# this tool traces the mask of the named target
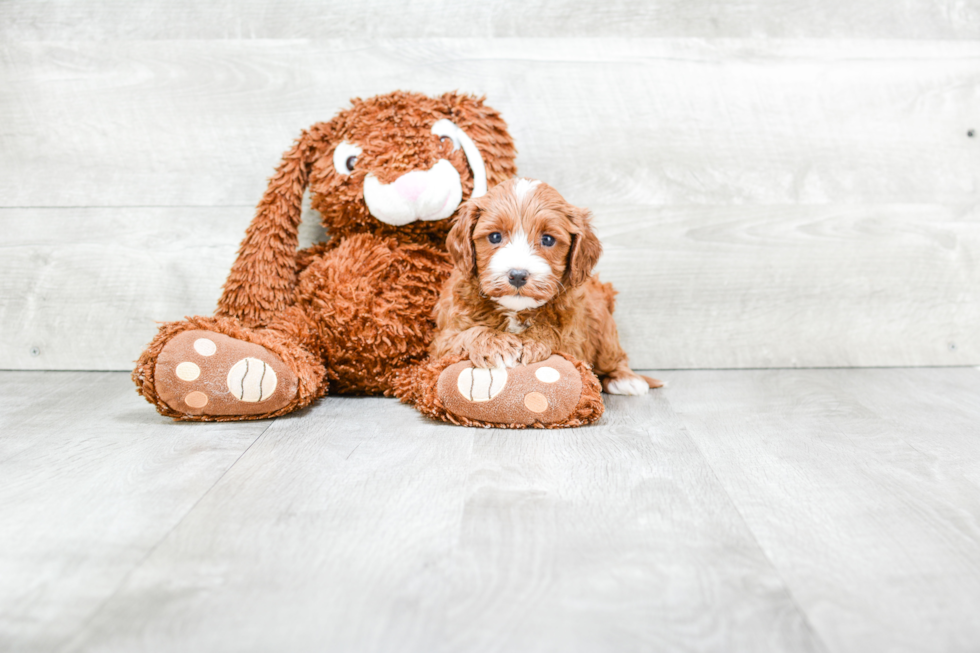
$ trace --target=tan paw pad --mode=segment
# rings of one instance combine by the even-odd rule
[[[547,366],[540,366],[535,371],[535,377],[539,380],[545,383],[554,383],[561,379],[561,374],[555,368]]]
[[[527,409],[535,413],[541,413],[548,409],[548,401],[546,397],[539,392],[531,392],[524,396],[524,403]]]
[[[227,376],[226,381],[229,392],[241,401],[253,403],[262,401],[272,396],[277,386],[277,377],[271,366],[256,358],[249,357],[239,361],[232,367]]]
[[[577,368],[565,358],[555,354],[545,361],[525,366],[521,365],[510,368],[481,369],[473,367],[469,361],[462,361],[448,367],[441,373],[438,383],[438,394],[447,410],[457,415],[491,424],[553,424],[563,422],[573,412],[582,394],[582,378]]]
[[[506,368],[501,366],[493,369],[475,368],[466,368],[460,371],[457,381],[457,388],[460,394],[469,401],[478,402],[489,401],[498,395],[505,387],[508,376]]]
[[[185,396],[184,401],[190,408],[202,408],[208,404],[208,397],[202,392],[198,391],[194,391]]]
[[[206,357],[214,355],[217,351],[217,347],[213,340],[206,338],[199,338],[194,341],[194,350],[199,354]]]
[[[287,405],[295,398],[298,382],[296,375],[273,353],[260,345],[239,340],[222,334],[200,330],[192,330],[178,333],[164,347],[158,356],[155,368],[155,387],[160,398],[175,410],[188,415],[241,416],[260,415],[273,412]]]
[[[200,367],[192,362],[185,361],[176,366],[175,371],[176,376],[180,379],[188,382],[196,380],[200,375]]]

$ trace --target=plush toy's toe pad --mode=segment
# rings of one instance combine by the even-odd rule
[[[446,409],[459,416],[494,424],[544,424],[557,424],[567,419],[575,409],[582,393],[582,380],[576,366],[561,356],[554,355],[545,361],[525,366],[489,369],[474,368],[469,361],[462,361],[446,368],[439,376],[438,394]]]
[[[235,339],[225,335],[202,330],[188,330],[180,333],[166,344],[156,361],[155,378],[158,395],[172,408],[184,414],[221,416],[240,415],[259,415],[275,411],[287,405],[295,398],[297,390],[297,377],[278,357],[260,345]]]

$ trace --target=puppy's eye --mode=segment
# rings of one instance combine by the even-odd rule
[[[346,159],[345,166],[349,172],[353,172],[354,168],[357,158],[356,156],[351,156]]]
[[[494,232],[488,235],[488,241],[492,244],[499,244],[502,240],[502,234],[499,232]]]
[[[556,244],[556,239],[552,236],[548,234],[544,234],[541,238],[541,244],[545,247],[551,247]]]

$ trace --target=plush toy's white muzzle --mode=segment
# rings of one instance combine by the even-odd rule
[[[371,215],[381,221],[394,226],[401,226],[418,220],[431,221],[444,219],[452,215],[462,200],[461,176],[449,161],[442,159],[428,171],[413,171],[401,176],[392,184],[383,184],[372,174],[367,175],[364,182],[364,197]]]
[[[441,159],[429,170],[406,173],[390,184],[383,184],[372,174],[366,175],[364,183],[364,197],[371,215],[382,222],[395,226],[402,226],[418,220],[427,221],[441,220],[450,217],[462,201],[462,187],[459,173],[447,159]],[[454,151],[462,147],[472,173],[474,184],[472,197],[480,197],[487,192],[486,169],[482,156],[475,144],[457,125],[446,119],[441,119],[432,126],[432,133],[439,137],[452,139]],[[360,150],[349,152],[338,147],[334,154],[335,164],[342,173],[337,160],[338,156],[356,155]],[[353,147],[344,142],[341,146]]]

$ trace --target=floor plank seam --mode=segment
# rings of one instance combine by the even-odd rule
[[[799,613],[807,629],[821,649],[826,652],[830,650],[824,640],[818,632],[805,609],[800,605],[781,571],[764,548],[736,503],[699,445],[691,435],[680,414],[673,410],[668,398],[665,397],[665,402],[670,413],[677,421],[683,434],[698,453],[720,489],[721,489],[738,518],[748,532],[760,553],[769,564],[773,572],[779,580],[786,595]]]
[[[270,422],[240,454],[181,516],[125,575],[120,581],[113,592],[104,599],[79,626],[77,630],[54,650],[63,651],[84,632],[95,619],[105,608],[116,597],[132,575],[141,568],[153,554],[187,518],[221,481],[268,431],[279,419],[274,417]]]

